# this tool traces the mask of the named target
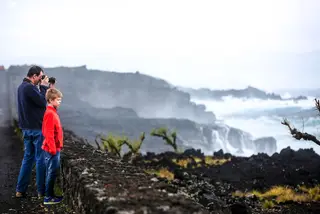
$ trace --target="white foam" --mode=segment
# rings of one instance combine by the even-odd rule
[[[291,94],[287,92],[286,92],[280,96],[284,97],[283,98],[287,99],[292,98]]]
[[[290,134],[287,127],[281,124],[282,118],[275,116],[260,116],[252,118],[235,116],[238,113],[247,113],[268,110],[279,108],[292,107],[298,107],[302,109],[309,109],[314,107],[314,102],[312,97],[309,97],[308,100],[303,100],[296,102],[290,100],[286,101],[270,100],[248,99],[238,99],[230,97],[226,97],[221,101],[192,99],[192,101],[198,104],[204,104],[207,108],[207,110],[212,111],[216,114],[218,120],[222,120],[227,125],[249,132],[255,138],[269,136],[274,136],[277,140],[277,147],[278,152],[282,149],[289,146],[296,151],[300,148],[313,148],[316,152],[320,154],[320,146],[319,146],[312,142],[293,139]],[[310,133],[320,136],[320,117],[315,112],[314,117],[306,118],[297,117],[298,113],[297,114],[293,113],[288,118],[291,123],[297,128]],[[223,142],[225,147],[229,147],[227,142]],[[233,148],[226,148],[231,150]]]
[[[278,108],[291,107],[299,107],[303,109],[306,109],[314,107],[313,102],[313,98],[309,96],[308,100],[301,100],[297,102],[290,100],[280,101],[282,100],[271,100],[249,99],[244,99],[234,98],[229,96],[223,98],[223,101],[216,101],[208,100],[192,99],[192,101],[198,104],[204,104],[208,110],[213,111],[217,117],[223,119],[223,115],[224,116],[237,113],[242,113],[247,112],[251,110],[270,110]]]

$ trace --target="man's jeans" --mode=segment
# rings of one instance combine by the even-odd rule
[[[60,167],[60,152],[57,152],[56,155],[53,155],[45,151],[44,152],[46,168],[46,173],[45,192],[45,196],[50,197],[54,197],[54,189],[55,181],[57,177]]]
[[[17,192],[26,193],[30,180],[35,160],[36,162],[36,180],[38,193],[44,195],[45,185],[45,170],[44,153],[41,147],[44,139],[43,135],[41,130],[22,130],[23,134],[24,144],[24,155],[17,184],[16,190]]]

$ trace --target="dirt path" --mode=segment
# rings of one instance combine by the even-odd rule
[[[17,199],[14,197],[15,193],[15,189],[16,183],[20,168],[21,163],[23,156],[23,147],[21,142],[15,135],[14,131],[10,128],[4,127],[0,127],[0,213],[43,213],[72,213],[72,211],[68,210],[66,206],[63,204],[53,207],[45,207],[42,205],[42,201],[38,199],[35,186],[35,175],[33,175],[33,182],[29,187],[28,192],[29,196],[24,199]]]
[[[15,207],[19,207],[20,205],[19,201],[14,198],[13,199],[16,182],[20,167],[21,161],[23,154],[22,145],[16,137],[14,137],[14,132],[9,128],[4,127],[0,127],[0,190],[1,188],[0,195],[0,211],[2,212],[6,211]]]

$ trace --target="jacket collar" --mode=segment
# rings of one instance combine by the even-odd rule
[[[47,104],[47,109],[54,110],[52,111],[57,112],[57,109],[52,106],[48,105]]]
[[[26,78],[25,79],[24,77],[23,82],[27,82],[31,84],[33,84],[30,79]]]

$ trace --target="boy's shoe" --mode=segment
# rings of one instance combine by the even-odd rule
[[[26,197],[26,193],[18,192],[16,192],[15,197],[18,198],[22,198]]]
[[[60,203],[62,201],[63,197],[44,197],[44,205],[51,205]]]

